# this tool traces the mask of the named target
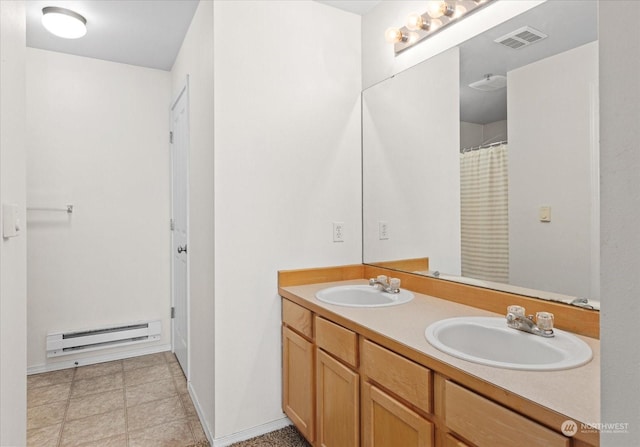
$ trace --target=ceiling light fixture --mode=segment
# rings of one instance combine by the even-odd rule
[[[394,44],[394,51],[397,54],[441,30],[450,24],[458,21],[493,1],[494,0],[431,0],[426,3],[427,10],[422,14],[415,12],[410,14],[407,18],[406,25],[401,28],[388,28],[385,35],[387,41]]]
[[[42,19],[43,26],[51,33],[61,38],[72,39],[83,37],[87,33],[86,24],[86,19],[81,15],[68,9],[54,6],[50,6],[42,9],[43,16]]]
[[[486,91],[492,91],[499,90],[507,86],[507,78],[502,75],[486,74],[483,79],[469,84],[469,87],[473,88],[477,90]]]

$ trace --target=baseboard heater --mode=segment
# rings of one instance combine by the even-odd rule
[[[160,340],[161,328],[161,321],[154,321],[140,322],[117,326],[112,326],[80,331],[60,332],[52,333],[47,335],[47,357],[52,357],[121,346],[139,343],[155,341]]]

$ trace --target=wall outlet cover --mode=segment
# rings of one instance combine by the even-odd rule
[[[344,242],[344,222],[333,222],[333,242]]]

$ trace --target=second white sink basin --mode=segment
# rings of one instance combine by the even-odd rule
[[[592,357],[592,350],[585,342],[574,335],[554,328],[555,337],[546,338],[507,327],[506,318],[494,317],[461,317],[441,320],[428,326],[425,333],[428,342],[438,349],[446,353],[465,360],[486,365],[510,369],[544,371],[568,369],[580,366],[589,362]]]
[[[316,298],[326,303],[351,307],[382,307],[398,305],[411,301],[414,297],[413,293],[403,289],[398,293],[386,293],[372,286],[366,285],[345,285],[322,289],[316,293]]]

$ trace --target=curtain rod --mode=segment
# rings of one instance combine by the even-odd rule
[[[501,141],[472,147],[464,148],[460,150],[460,153],[464,153],[481,149],[485,148],[489,148],[494,146],[503,145],[501,144],[506,144],[508,143],[509,142],[506,140]]]

